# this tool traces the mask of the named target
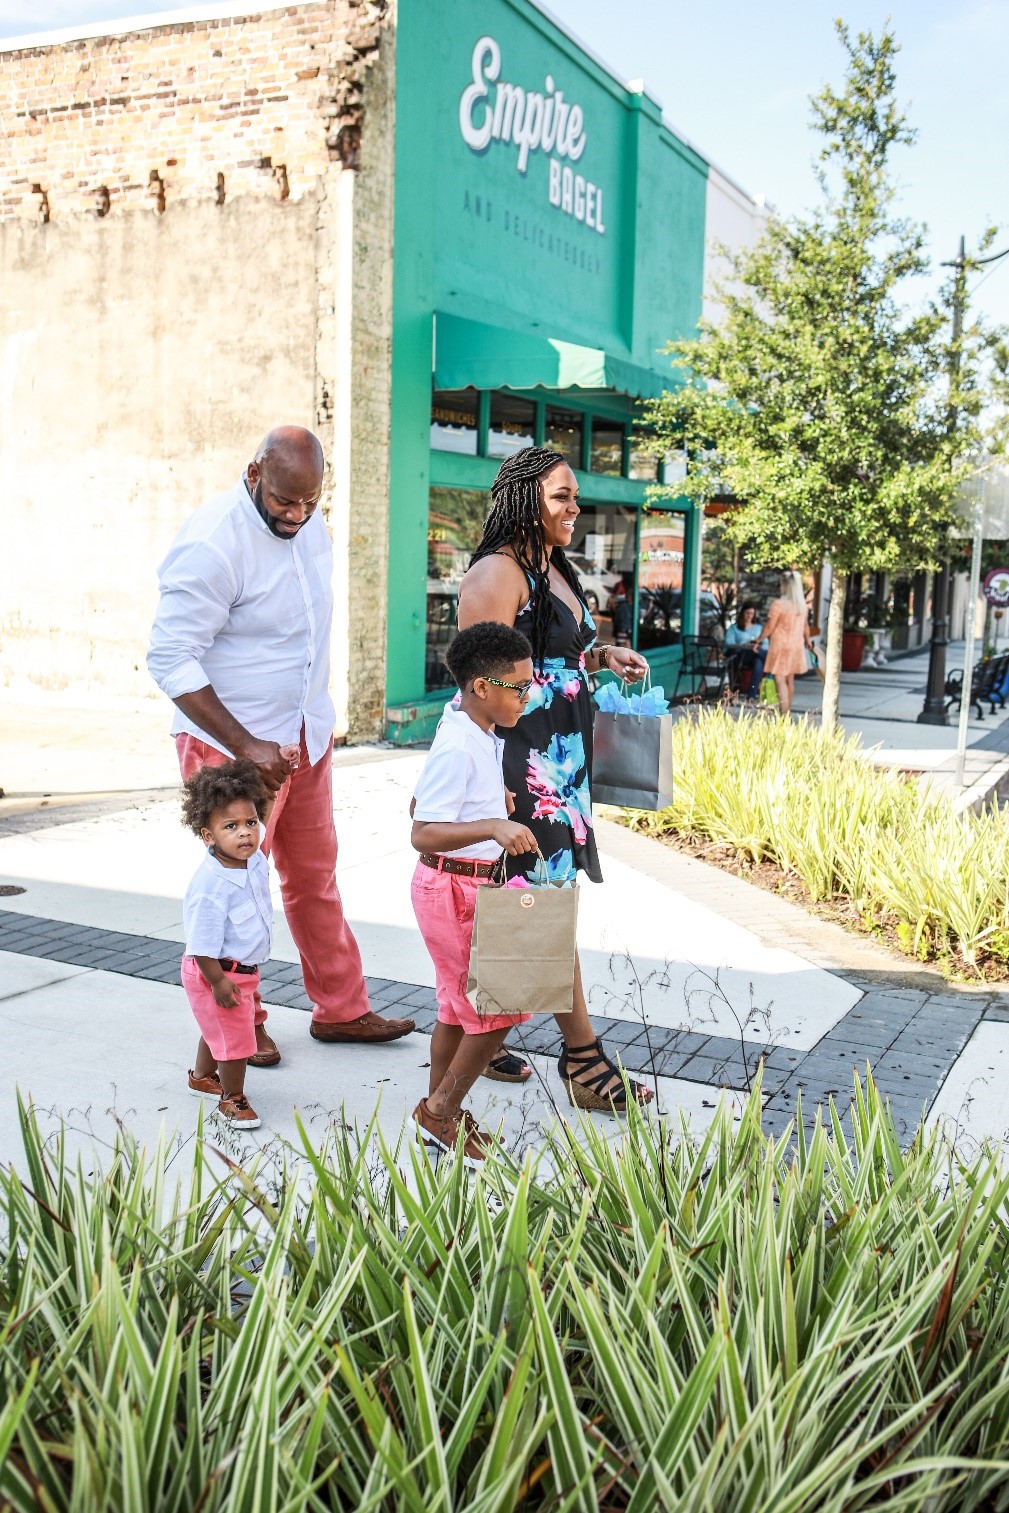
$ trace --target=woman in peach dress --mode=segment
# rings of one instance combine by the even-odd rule
[[[812,645],[808,624],[807,608],[801,580],[797,571],[782,574],[780,589],[781,596],[773,602],[763,631],[769,643],[764,672],[774,677],[781,714],[787,716],[791,710],[794,694],[794,677],[806,671],[806,648]]]

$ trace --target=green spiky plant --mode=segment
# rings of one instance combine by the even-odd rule
[[[771,861],[806,884],[812,901],[848,900],[853,917],[867,930],[886,926],[895,945],[922,959],[939,959],[960,975],[1005,975],[1009,961],[1009,811],[995,807],[981,814],[955,812],[946,796],[895,771],[873,767],[854,740],[805,722],[736,719],[718,708],[678,720],[673,729],[674,799],[669,807],[654,814],[636,811],[627,814],[627,824],[647,834],[675,833],[724,845],[749,862]]]
[[[538,1160],[495,1153],[475,1179],[452,1159],[434,1167],[417,1147],[386,1148],[373,1126],[359,1140],[336,1128],[319,1152],[307,1135],[271,1179],[206,1150],[200,1131],[183,1180],[165,1146],[146,1156],[123,1131],[103,1172],[72,1166],[62,1137],[46,1148],[33,1113],[22,1108],[23,1172],[3,1171],[0,1505],[17,1510],[359,1510],[368,1513],[503,1513],[507,1510],[715,1510],[994,1509],[1009,1506],[1009,1287],[1006,1282],[1008,1177],[990,1153],[963,1164],[941,1134],[919,1132],[905,1155],[872,1080],[856,1085],[847,1134],[836,1112],[774,1140],[762,1130],[759,1086],[736,1124],[725,1106],[701,1139],[633,1112],[617,1145],[591,1126],[548,1134]]]

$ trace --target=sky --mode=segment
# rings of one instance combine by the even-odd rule
[[[933,265],[955,257],[961,234],[970,249],[986,226],[997,223],[1002,229],[993,251],[1009,244],[1009,0],[763,0],[554,0],[545,0],[550,11],[622,79],[643,79],[673,126],[733,180],[788,215],[814,204],[818,191],[810,164],[817,142],[809,130],[809,96],[828,81],[840,86],[845,59],[832,24],[839,12],[853,29],[879,31],[889,16],[902,50],[897,59],[897,93],[919,138],[913,148],[898,150],[893,163],[901,186],[900,212],[926,224]],[[147,5],[137,0],[0,0],[0,37],[184,6],[169,0]],[[1009,325],[1009,257],[971,279],[972,310]]]

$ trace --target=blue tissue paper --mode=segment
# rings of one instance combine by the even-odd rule
[[[610,682],[601,686],[593,695],[597,706],[602,712],[637,715],[641,717],[660,717],[668,712],[668,703],[661,685],[652,686],[642,693],[626,693],[618,682]]]

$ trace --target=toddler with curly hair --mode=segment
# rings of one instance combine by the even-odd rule
[[[218,766],[204,766],[184,782],[183,823],[202,839],[208,850],[188,887],[183,908],[186,941],[181,970],[183,985],[201,1033],[194,1067],[188,1072],[191,1093],[218,1097],[218,1113],[232,1126],[247,1130],[258,1128],[261,1121],[244,1094],[247,1060],[256,1053],[255,1022],[259,1009],[259,967],[271,954],[273,914],[269,863],[259,847],[274,804],[256,767],[249,761],[231,761]],[[284,747],[281,753],[292,766],[297,764],[298,748]]]

